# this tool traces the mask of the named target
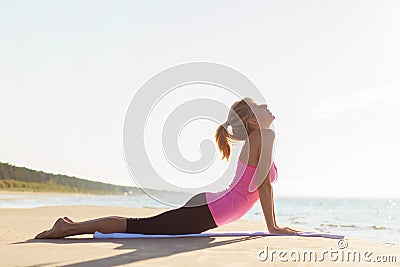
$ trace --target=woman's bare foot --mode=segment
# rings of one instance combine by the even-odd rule
[[[42,232],[37,235],[36,235],[35,239],[57,238],[61,238],[65,237],[69,235],[68,230],[68,225],[71,223],[67,221],[67,220],[63,218],[59,218],[55,223],[51,229]]]

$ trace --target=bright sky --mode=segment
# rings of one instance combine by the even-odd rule
[[[400,146],[399,138],[400,92],[400,1],[377,0],[373,1],[255,1],[250,4],[239,1],[80,1],[0,1],[0,110],[1,118],[0,145],[0,161],[44,171],[111,183],[134,186],[124,159],[122,141],[124,117],[131,100],[140,86],[154,75],[170,67],[189,62],[206,61],[218,63],[234,68],[247,76],[259,87],[276,118],[276,162],[280,179],[274,186],[276,196],[397,197],[400,181],[398,166]],[[201,139],[195,137],[192,141],[182,145],[186,150],[198,152]]]

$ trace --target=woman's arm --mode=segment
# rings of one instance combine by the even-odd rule
[[[263,183],[258,189],[259,196],[265,219],[267,224],[267,228],[269,233],[288,234],[295,234],[301,232],[300,230],[296,230],[288,227],[282,227],[277,226],[275,218],[273,192],[273,188],[269,180],[269,175]]]
[[[268,230],[271,231],[275,228],[276,224],[274,210],[273,189],[270,180],[269,172],[272,161],[272,152],[273,144],[275,137],[275,133],[270,129],[261,129],[256,139],[258,144],[258,157],[259,159],[257,169],[256,186],[258,191],[260,200]]]
[[[258,175],[258,179],[257,184],[260,184],[257,188],[264,216],[267,226],[269,233],[279,233],[290,234],[300,232],[287,227],[281,228],[277,226],[275,217],[274,206],[273,188],[270,179],[270,173],[269,173],[272,161],[272,149],[275,136],[274,132],[269,129],[260,129],[260,137],[259,160],[257,169]]]
[[[273,189],[268,177],[267,177],[258,189],[259,198],[260,200],[264,216],[267,226],[269,232],[274,231],[275,228],[277,228],[276,225],[274,210]]]
[[[274,223],[274,227],[277,228],[278,228],[276,221],[275,213],[274,208],[274,202],[273,189],[271,192],[272,197],[271,195],[271,197],[273,201],[272,202],[273,219]],[[268,174],[267,180],[268,179],[270,178]]]

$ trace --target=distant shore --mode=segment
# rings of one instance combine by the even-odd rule
[[[45,192],[27,191],[10,191],[0,190],[0,198],[2,194],[3,195],[37,195],[35,196],[42,195],[64,195],[62,196],[71,195],[98,195],[100,194],[84,193],[76,193],[70,192],[72,193],[66,192]],[[106,195],[108,194],[104,194],[102,195]]]

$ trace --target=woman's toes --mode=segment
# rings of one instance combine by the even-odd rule
[[[64,217],[64,221],[65,220],[70,223],[74,223],[73,222],[69,217]]]
[[[36,235],[34,239],[38,239],[42,238],[44,233],[48,231],[44,231]]]

